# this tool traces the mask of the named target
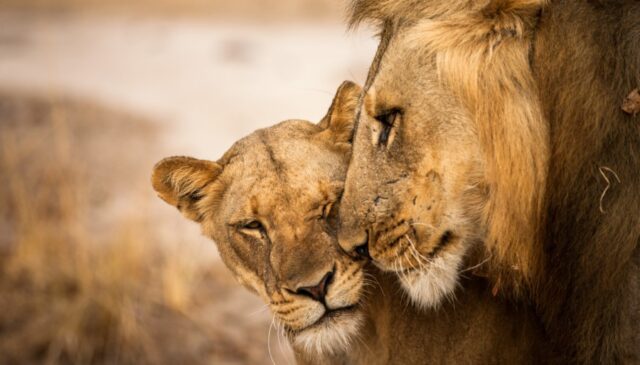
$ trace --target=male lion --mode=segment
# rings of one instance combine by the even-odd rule
[[[371,18],[381,26],[381,41],[369,74],[359,112],[351,160],[341,207],[340,245],[347,251],[372,257],[379,268],[396,273],[413,301],[425,307],[435,307],[456,288],[464,260],[477,263],[493,283],[493,292],[534,302],[557,349],[564,355],[559,361],[582,363],[640,363],[640,123],[637,117],[623,113],[620,106],[624,97],[640,84],[640,1],[605,1],[463,0],[355,0],[352,8],[353,24]],[[478,255],[469,251],[480,240],[485,252]]]
[[[406,304],[395,278],[367,267],[364,260],[352,258],[340,250],[334,230],[336,209],[346,173],[355,109],[361,88],[347,81],[339,89],[327,116],[317,125],[302,121],[289,121],[258,131],[239,141],[217,163],[179,156],[163,160],[153,169],[152,184],[161,197],[188,217],[200,223],[204,233],[216,242],[223,260],[239,281],[262,297],[282,324],[294,348],[298,362],[313,364],[408,364],[438,363],[450,364],[531,363],[547,354],[543,337],[531,310],[526,307],[515,308],[488,295],[485,280],[477,278],[465,280],[455,300],[436,311],[422,311]]]

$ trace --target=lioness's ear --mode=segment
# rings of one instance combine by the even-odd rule
[[[349,143],[352,137],[355,120],[355,115],[362,89],[360,86],[350,81],[344,81],[338,89],[326,116],[320,121],[319,126],[328,133],[333,140],[339,143]]]
[[[151,180],[153,187],[160,197],[169,204],[175,206],[179,210],[188,218],[200,222],[202,219],[202,215],[196,204],[204,197],[203,188],[214,181],[218,176],[222,170],[221,166],[215,162],[186,157],[170,157],[162,160],[156,164],[153,170]]]

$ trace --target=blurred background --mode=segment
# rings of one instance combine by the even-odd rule
[[[255,130],[292,117],[317,121],[323,116],[341,80],[349,79],[362,84],[377,44],[368,28],[349,33],[344,25],[345,1],[319,0],[0,0],[0,364],[284,364],[293,362],[285,340],[270,326],[272,317],[262,302],[237,284],[217,256],[215,244],[199,234],[199,228],[155,197],[148,181],[152,165],[170,154],[216,159],[236,140]]]

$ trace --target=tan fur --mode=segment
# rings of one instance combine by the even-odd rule
[[[341,85],[327,115],[317,126],[301,121],[289,121],[255,133],[240,141],[217,163],[183,157],[166,158],[155,167],[152,181],[154,188],[165,201],[180,208],[187,217],[200,221],[205,233],[216,241],[225,262],[239,280],[269,303],[274,316],[286,329],[300,364],[407,364],[438,363],[442,364],[495,363],[531,364],[546,357],[547,347],[531,309],[525,306],[517,308],[493,299],[485,281],[477,278],[463,281],[451,301],[437,310],[422,311],[408,303],[395,277],[381,273],[372,267],[363,267],[364,260],[354,260],[337,249],[335,210],[326,217],[322,217],[327,203],[337,203],[347,166],[355,111],[360,89],[351,83]],[[319,281],[329,268],[336,268],[335,280],[329,285],[327,304],[333,309],[356,304],[355,308],[345,312],[333,312],[334,318],[326,318],[318,303],[290,292],[298,283],[305,286]],[[263,222],[268,242],[261,242],[261,233],[250,239],[253,248],[243,257],[244,239],[235,234],[237,217],[246,215]]]
[[[454,289],[448,277],[460,268],[459,262],[479,240],[486,252],[469,258],[479,265],[478,275],[488,275],[493,282],[494,292],[535,302],[556,345],[567,354],[562,361],[607,363],[640,362],[640,331],[637,325],[640,314],[638,283],[640,222],[627,216],[637,216],[640,192],[640,132],[619,109],[620,99],[640,83],[640,3],[632,1],[553,2],[526,0],[437,1],[363,0],[353,2],[352,24],[371,19],[382,27],[380,48],[370,70],[354,140],[354,150],[342,204],[341,246],[349,251],[368,242],[370,254],[381,269],[397,272],[414,300],[428,306],[436,305]],[[598,185],[598,171],[608,167],[628,183],[611,197],[611,186]],[[385,146],[376,145],[383,135],[384,110],[400,110]],[[605,218],[598,204],[603,191],[612,199]]]

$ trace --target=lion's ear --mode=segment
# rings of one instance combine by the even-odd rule
[[[199,222],[202,218],[202,213],[197,204],[204,196],[203,190],[206,186],[215,181],[222,170],[222,166],[214,162],[187,157],[170,157],[162,160],[155,165],[153,169],[151,181],[153,187],[160,197],[169,204],[174,206],[179,210],[188,218]]]
[[[323,130],[323,134],[328,133],[333,140],[338,143],[348,143],[351,141],[354,127],[355,115],[362,89],[360,86],[350,81],[344,81],[338,89],[326,116],[320,121],[319,125]]]

